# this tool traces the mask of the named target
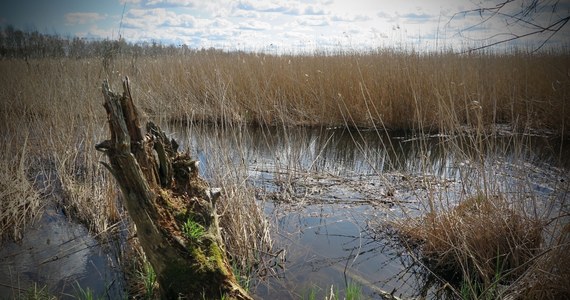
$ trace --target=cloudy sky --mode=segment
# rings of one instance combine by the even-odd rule
[[[270,51],[274,49],[284,50],[345,49],[358,49],[376,47],[415,47],[419,49],[429,49],[445,46],[461,47],[478,45],[526,33],[538,29],[529,22],[516,22],[500,16],[485,21],[486,14],[471,13],[467,14],[456,13],[484,7],[494,7],[500,0],[448,0],[426,1],[398,0],[236,0],[102,0],[95,1],[79,0],[19,0],[15,1],[2,1],[0,5],[0,26],[12,25],[23,30],[36,30],[46,33],[54,33],[64,36],[78,36],[88,38],[106,38],[115,39],[120,36],[131,42],[152,41],[194,47],[215,47],[227,49],[259,50]],[[542,0],[543,8],[534,10],[531,22],[543,26],[570,15],[569,1]],[[501,13],[520,12],[521,8],[529,0],[517,0],[502,9]],[[569,39],[569,24],[550,41],[554,43]],[[536,43],[547,38],[547,33],[526,39],[525,43]],[[552,5],[558,2],[553,15]]]

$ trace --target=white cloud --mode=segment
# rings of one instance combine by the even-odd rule
[[[330,24],[330,22],[325,18],[304,18],[297,20],[297,24],[303,26],[329,26]]]
[[[336,14],[332,16],[331,20],[337,22],[361,22],[370,20],[371,18],[365,15],[359,14]]]
[[[256,20],[247,20],[249,21],[241,22],[239,24],[239,29],[250,30],[269,30],[271,27],[271,25],[265,22],[258,21]]]
[[[319,7],[312,5],[308,5],[304,7],[303,12],[304,14],[309,15],[322,15],[326,14],[326,12],[323,7]]]
[[[232,17],[246,18],[250,18],[255,19],[260,18],[260,13],[259,13],[255,11],[248,11],[244,10],[234,9],[231,14]]]
[[[123,26],[129,28],[135,28],[143,30],[151,30],[157,26],[193,27],[196,21],[193,16],[186,14],[180,14],[167,10],[164,8],[140,9],[134,8],[136,9],[130,9],[123,20]]]
[[[222,18],[216,18],[216,19],[209,23],[204,25],[207,25],[207,27],[220,28],[226,30],[233,29],[234,25],[234,23],[226,19]]]
[[[271,12],[282,12],[280,13],[286,12],[291,9],[291,5],[286,2],[281,3],[277,2],[260,1],[248,0],[243,0],[245,1],[240,1],[236,4],[236,8],[239,9],[248,11]]]
[[[148,0],[145,5],[147,6],[160,7],[191,7],[195,5],[194,1],[190,0]]]
[[[118,0],[122,3],[128,3],[121,31],[126,38],[134,41],[147,40],[182,41],[190,45],[207,47],[218,45],[234,49],[264,47],[271,45],[290,49],[296,47],[302,48],[344,46],[355,48],[375,47],[379,45],[402,45],[406,43],[424,43],[428,40],[444,40],[449,44],[461,40],[469,42],[506,32],[503,20],[495,19],[475,28],[469,28],[467,24],[476,24],[481,20],[478,15],[457,16],[449,23],[450,17],[463,9],[470,9],[478,6],[469,0],[409,1],[327,0],[209,0]],[[99,20],[100,15],[70,15],[66,17],[67,23],[94,22]],[[519,34],[519,28],[513,26],[507,29]],[[546,20],[545,15],[537,14],[540,21]]]
[[[321,7],[313,5],[304,5],[296,4],[298,5],[293,5],[281,11],[283,12],[283,13],[291,15],[323,15],[327,14],[327,13],[323,7]]]
[[[247,0],[243,1],[239,1],[234,8],[238,10],[249,11],[254,11],[262,13],[280,13],[290,15],[324,15],[328,13],[322,4],[303,4],[297,1],[262,1]]]
[[[78,31],[77,36],[85,38],[108,38],[113,37],[113,33],[112,30],[99,28],[97,25],[93,25],[86,31],[79,32]]]
[[[186,14],[183,14],[179,15],[175,15],[170,17],[166,19],[163,23],[159,24],[159,26],[163,26],[182,27],[186,27],[190,28],[195,26],[196,22],[196,19],[191,15]]]
[[[99,13],[87,12],[72,12],[74,13],[69,13],[65,14],[66,25],[72,25],[83,24],[92,23],[96,21],[104,19],[104,16],[100,15]]]
[[[399,18],[404,19],[401,21],[405,23],[418,24],[430,22],[437,21],[439,17],[438,15],[432,15],[425,13],[421,12],[419,13],[413,12],[409,12],[411,13],[407,13],[400,15],[399,14]]]

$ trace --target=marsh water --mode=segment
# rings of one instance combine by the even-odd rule
[[[46,299],[50,295],[57,295],[57,299],[84,299],[89,292],[110,299],[123,299],[127,296],[124,290],[125,284],[116,258],[119,247],[115,248],[102,244],[101,240],[91,236],[83,225],[72,222],[55,204],[51,203],[44,208],[42,216],[36,221],[34,226],[25,232],[22,241],[16,242],[5,241],[0,249],[0,299]]]
[[[403,218],[418,216],[427,211],[431,198],[435,206],[452,206],[466,195],[474,195],[481,186],[526,198],[541,198],[546,209],[536,214],[556,214],[561,208],[546,203],[554,202],[566,206],[569,188],[567,170],[568,147],[539,135],[499,133],[491,140],[483,140],[476,136],[416,135],[403,132],[387,132],[379,130],[354,130],[338,128],[287,128],[201,127],[188,126],[172,130],[181,133],[174,136],[202,162],[202,173],[213,178],[221,164],[239,165],[246,173],[247,182],[256,189],[257,200],[272,223],[272,235],[278,255],[276,266],[269,275],[264,272],[250,283],[250,289],[258,298],[297,299],[315,298],[323,299],[333,293],[343,299],[347,286],[360,286],[364,297],[377,298],[393,296],[409,298],[431,293],[425,285],[426,273],[398,243],[390,224]]]
[[[462,138],[442,135],[416,135],[407,133],[339,128],[304,128],[250,127],[185,124],[167,128],[184,149],[189,149],[200,161],[201,173],[215,184],[217,172],[223,167],[255,190],[256,200],[270,221],[275,255],[272,270],[257,270],[256,275],[249,283],[249,289],[256,298],[294,299],[323,298],[332,293],[343,298],[348,285],[357,285],[366,298],[384,298],[387,294],[408,298],[430,293],[424,288],[425,272],[414,261],[408,252],[397,243],[390,222],[421,215],[430,205],[445,206],[476,192],[477,186],[490,185],[508,193],[528,194],[549,201],[555,200],[562,205],[568,205],[568,145],[536,135],[499,135],[491,142],[471,137]],[[88,287],[98,295],[108,298],[124,298],[124,283],[117,266],[115,249],[101,245],[82,226],[69,221],[54,208],[48,208],[41,219],[20,244],[4,244],[0,252],[0,295],[10,299],[16,289],[26,289],[34,282],[68,298],[77,295],[77,287]],[[551,210],[537,213],[554,214],[557,208]]]

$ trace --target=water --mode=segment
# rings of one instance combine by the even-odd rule
[[[286,260],[277,275],[257,285],[255,292],[261,299],[270,297],[300,299],[307,296],[312,291],[322,300],[331,286],[342,291],[348,282],[359,285],[367,296],[378,297],[380,293],[397,289],[399,295],[412,295],[416,289],[415,282],[405,283],[402,279],[408,276],[402,272],[402,260],[406,260],[393,242],[377,235],[370,227],[370,221],[376,219],[384,219],[388,212],[368,205],[357,206],[349,205],[328,205],[310,205],[294,211],[285,212],[279,207],[273,208],[278,211],[277,247],[282,247],[286,256]]]
[[[476,192],[476,187],[485,184],[509,194],[525,195],[559,203],[539,213],[551,215],[568,208],[568,145],[561,146],[538,136],[506,136],[484,145],[448,136],[411,136],[405,133],[316,128],[264,128],[200,126],[190,125],[168,129],[184,148],[189,149],[201,162],[201,173],[215,184],[220,169],[225,170],[224,176],[236,176],[256,189],[258,202],[273,225],[272,234],[278,256],[273,270],[254,279],[250,288],[256,298],[296,299],[307,298],[313,293],[319,300],[333,292],[342,298],[349,283],[359,285],[365,297],[380,298],[387,293],[407,298],[421,295],[426,274],[396,241],[387,222],[407,216],[418,216],[429,207],[427,199],[437,199],[436,206],[452,205],[456,199]],[[111,299],[125,299],[124,283],[115,257],[118,245],[101,245],[101,241],[91,237],[83,226],[71,222],[56,207],[49,206],[34,228],[28,230],[20,243],[5,242],[0,250],[0,294],[4,298],[12,298],[36,285],[64,298],[71,298],[81,293],[78,287],[91,289],[95,295]]]
[[[539,196],[548,201],[560,197],[558,203],[566,203],[565,199],[568,195],[567,161],[560,160],[566,156],[555,155],[559,149],[568,154],[568,147],[552,146],[553,142],[539,136],[509,135],[479,144],[475,138],[460,139],[448,136],[412,136],[402,133],[316,128],[288,128],[197,127],[191,126],[173,129],[178,140],[200,159],[203,174],[214,179],[217,168],[233,165],[245,171],[248,183],[257,189],[259,202],[274,225],[272,232],[281,260],[271,276],[264,276],[255,281],[251,289],[257,298],[297,299],[306,298],[313,294],[322,299],[333,292],[343,296],[348,283],[358,284],[366,297],[380,298],[387,293],[406,298],[419,296],[424,293],[425,273],[394,239],[386,223],[407,216],[417,216],[428,209],[428,199],[437,199],[435,206],[451,206],[460,198],[477,193],[477,187],[486,186],[490,189],[518,195],[529,195],[534,199]],[[554,215],[563,208],[550,208],[550,214]]]
[[[75,299],[88,289],[97,297],[104,297],[110,299],[120,299],[125,298],[123,277],[109,245],[103,245],[86,231],[84,226],[70,221],[54,204],[48,204],[43,214],[33,227],[26,231],[22,240],[16,243],[5,241],[0,249],[0,299],[19,299],[23,295],[27,295],[32,291],[41,291],[46,294],[57,295],[59,299]]]

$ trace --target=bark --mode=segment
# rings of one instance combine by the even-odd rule
[[[251,299],[247,292],[239,286],[230,266],[221,239],[215,203],[221,193],[216,189],[210,189],[207,183],[198,175],[198,162],[191,159],[190,154],[178,152],[178,145],[175,140],[169,140],[164,132],[152,122],[147,123],[144,135],[131,94],[129,80],[125,77],[122,95],[112,92],[107,81],[102,84],[105,109],[107,113],[111,138],[96,145],[96,149],[103,152],[108,156],[109,162],[104,164],[114,176],[121,190],[125,206],[137,229],[137,235],[146,256],[153,267],[157,277],[162,298],[217,299],[224,297],[232,299]],[[199,227],[198,234],[191,235],[183,228],[187,222]]]

